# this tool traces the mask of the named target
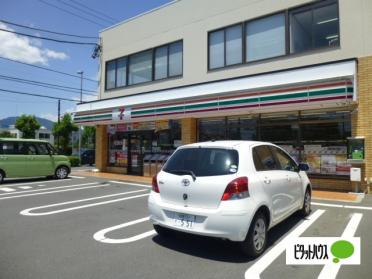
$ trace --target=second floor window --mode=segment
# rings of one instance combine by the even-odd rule
[[[208,68],[211,70],[245,62],[251,62],[295,53],[299,53],[315,49],[339,46],[339,27],[338,4],[338,0],[324,0],[297,8],[264,17],[262,17],[213,31],[208,33]]]
[[[131,85],[139,84],[156,80],[164,79],[172,77],[181,76],[183,73],[183,44],[182,40],[162,46],[144,51],[120,58],[106,62],[106,73],[105,77],[106,81],[106,90],[109,89],[119,88]]]
[[[209,34],[209,68],[212,69],[242,63],[242,25],[237,25],[229,27],[216,31]]]

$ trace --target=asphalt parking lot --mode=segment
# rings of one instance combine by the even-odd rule
[[[0,187],[0,279],[103,278],[309,278],[371,278],[372,238],[372,197],[367,197],[360,203],[343,203],[317,200],[313,201],[313,213],[306,221],[295,215],[271,230],[269,234],[269,246],[265,254],[255,260],[244,258],[230,242],[223,240],[180,234],[165,239],[157,236],[148,220],[147,199],[151,186],[143,184],[130,183],[90,177],[73,176],[69,179],[61,181],[41,179],[4,182]],[[361,220],[354,227],[354,235],[361,237],[361,265],[343,265],[338,269],[321,266],[290,266],[285,263],[285,246],[294,236],[341,236],[355,214],[360,212]]]

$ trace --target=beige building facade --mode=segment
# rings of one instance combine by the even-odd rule
[[[140,175],[153,175],[178,145],[199,141],[227,139],[260,140],[273,142],[283,147],[298,161],[308,162],[310,166],[309,174],[315,188],[342,190],[353,190],[349,175],[351,167],[362,168],[362,190],[366,189],[368,178],[372,177],[372,127],[370,123],[370,106],[372,102],[372,37],[368,34],[372,27],[372,2],[368,0],[327,0],[319,1],[297,0],[273,1],[236,0],[232,1],[214,0],[181,0],[175,1],[104,30],[100,33],[102,52],[100,58],[101,66],[99,100],[78,105],[74,120],[80,125],[97,125],[96,163],[99,170]],[[364,137],[364,146],[358,146],[355,153],[361,156],[353,158],[348,143],[349,137]]]

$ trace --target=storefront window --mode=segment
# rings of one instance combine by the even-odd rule
[[[199,141],[214,140],[260,140],[275,143],[283,148],[298,162],[308,162],[310,167],[309,174],[316,175],[323,175],[344,176],[349,175],[350,166],[347,162],[346,138],[351,136],[351,121],[350,112],[313,113],[301,114],[298,112],[294,113],[275,115],[264,114],[254,117],[232,117],[213,119],[203,119],[199,120]]]
[[[227,121],[228,128],[228,138],[234,140],[257,140],[257,120],[255,119],[241,117],[243,118],[235,117],[229,117]]]
[[[109,152],[108,150],[108,165],[112,167],[117,167],[126,169],[122,171],[134,175],[144,175],[144,171],[146,162],[154,157],[158,157],[160,156],[164,159],[172,153],[181,143],[181,130],[180,121],[162,121],[161,123],[153,121],[151,122],[133,123],[113,125],[108,125]]]
[[[199,130],[199,141],[221,140],[226,139],[226,119],[224,118],[220,118],[216,119],[212,119],[200,120],[198,124]]]

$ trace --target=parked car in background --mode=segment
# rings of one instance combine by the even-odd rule
[[[91,165],[95,164],[95,150],[85,150],[81,155],[81,165],[85,165],[87,164]]]
[[[66,156],[58,155],[54,148],[46,141],[6,138],[0,138],[0,183],[6,178],[19,178],[28,177],[53,176],[58,179],[64,179],[68,177],[71,168],[69,160]]]
[[[177,149],[157,175],[153,177],[152,190],[148,200],[149,214],[158,235],[167,235],[174,230],[195,234],[222,238],[237,242],[244,253],[255,258],[264,252],[267,242],[267,234],[268,230],[288,217],[298,210],[305,216],[310,215],[311,195],[311,184],[305,172],[308,168],[308,164],[297,164],[286,151],[271,143],[251,141],[217,141],[185,145]]]

